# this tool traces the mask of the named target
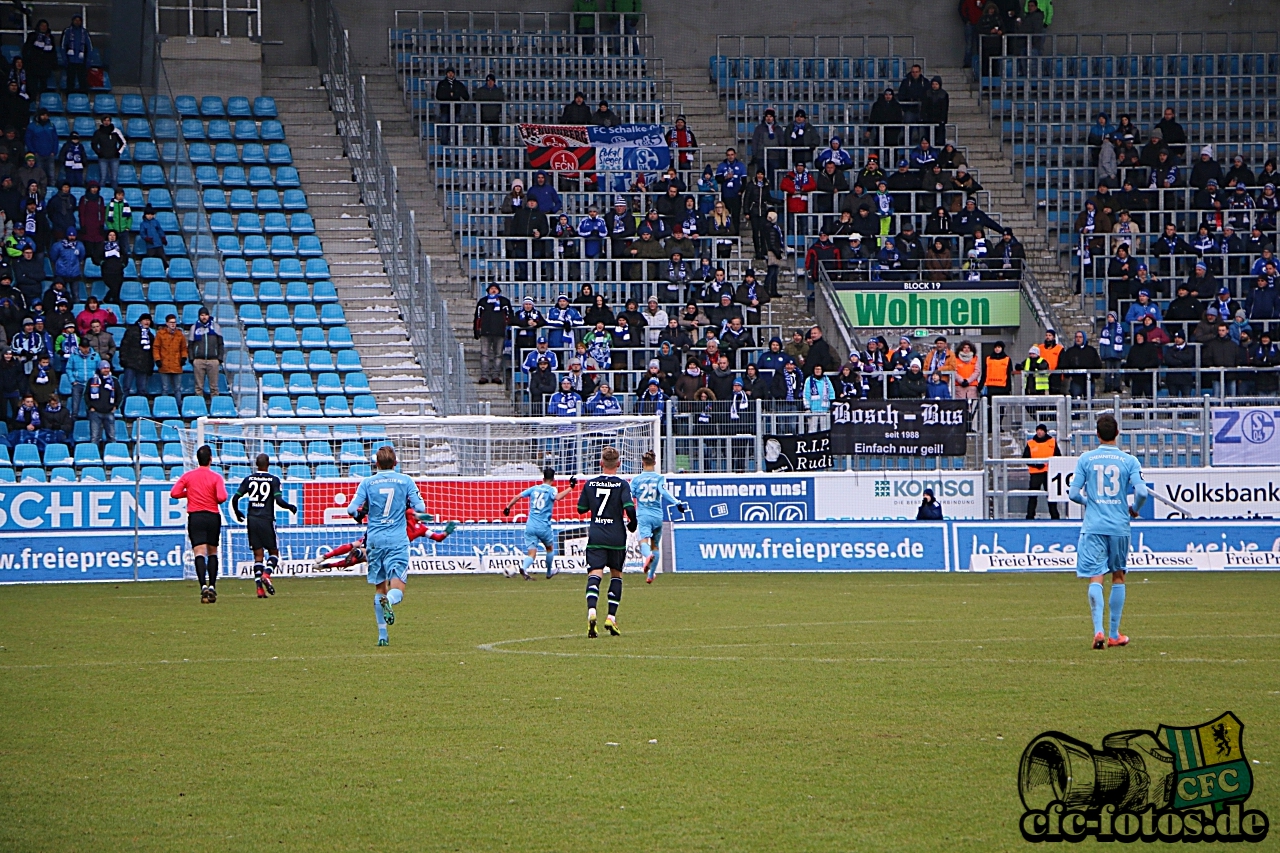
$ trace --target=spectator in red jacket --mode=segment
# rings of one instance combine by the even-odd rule
[[[808,194],[816,191],[817,187],[816,177],[807,170],[806,163],[802,159],[783,179],[781,187],[787,198],[787,213],[806,213],[808,209]]]

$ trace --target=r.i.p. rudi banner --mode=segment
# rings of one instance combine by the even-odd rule
[[[1017,327],[1020,322],[1021,301],[1017,281],[852,281],[835,283],[837,295],[847,321],[853,328],[919,328],[932,329]]]

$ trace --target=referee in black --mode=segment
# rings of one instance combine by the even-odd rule
[[[284,500],[279,478],[269,472],[270,458],[266,453],[260,453],[254,458],[257,470],[243,479],[231,501],[231,507],[237,521],[244,523],[245,517],[240,508],[239,502],[242,497],[248,496],[249,502],[247,525],[248,543],[254,558],[253,569],[258,599],[275,594],[270,575],[278,568],[279,553],[275,528],[275,510],[276,505],[294,514],[298,509]],[[267,556],[264,565],[264,551]]]

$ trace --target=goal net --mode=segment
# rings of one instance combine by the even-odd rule
[[[317,566],[317,558],[364,535],[347,511],[360,480],[372,474],[377,450],[388,445],[396,451],[398,470],[416,479],[427,508],[431,532],[441,532],[446,521],[458,522],[455,532],[441,543],[422,536],[411,543],[411,573],[494,572],[517,566],[525,549],[523,529],[528,504],[521,500],[507,517],[501,511],[510,499],[541,480],[543,468],[555,468],[557,489],[568,488],[570,476],[587,477],[599,472],[599,456],[604,446],[616,447],[621,459],[620,476],[639,474],[645,451],[659,452],[659,421],[652,417],[573,418],[434,417],[201,419],[181,434],[185,466],[194,467],[196,450],[206,444],[213,450],[214,467],[225,477],[230,494],[253,469],[258,454],[267,454],[270,470],[282,479],[285,500],[299,509],[297,514],[277,509],[276,524],[283,575],[364,574],[365,564],[340,565],[336,559]],[[579,569],[587,531],[576,512],[577,492],[558,501],[553,514],[561,570]],[[244,526],[234,522],[228,508],[224,524],[225,570],[249,577],[253,568]],[[627,562],[639,566],[637,550]]]

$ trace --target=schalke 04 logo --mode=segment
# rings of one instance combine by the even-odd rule
[[[1092,836],[1099,841],[1192,842],[1260,842],[1268,835],[1269,819],[1262,811],[1244,808],[1253,788],[1252,769],[1243,749],[1243,723],[1231,712],[1195,727],[1178,728],[1161,725],[1156,732],[1137,730],[1116,732],[1104,738],[1101,750],[1057,730],[1042,733],[1029,743],[1020,759],[1019,790],[1025,810],[1019,824],[1024,839],[1034,842],[1063,841],[1077,842]]]

